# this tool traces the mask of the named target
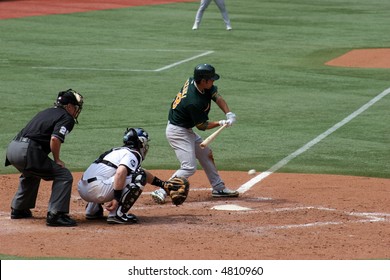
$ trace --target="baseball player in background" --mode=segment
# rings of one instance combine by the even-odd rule
[[[123,137],[123,146],[114,148],[102,154],[87,168],[78,184],[78,191],[82,199],[88,202],[86,209],[86,219],[91,220],[104,218],[102,204],[105,204],[106,208],[109,212],[107,219],[108,224],[130,224],[138,222],[138,218],[133,214],[127,213],[142,193],[144,186],[148,183],[162,188],[165,182],[154,176],[149,172],[141,168],[141,164],[145,158],[149,148],[149,135],[143,128],[127,128]]]
[[[18,189],[11,203],[11,219],[15,219],[32,218],[32,213],[30,209],[35,208],[36,201],[41,180],[53,181],[52,188],[52,192],[49,201],[46,223],[49,226],[77,226],[76,221],[68,216],[69,211],[73,177],[70,171],[66,168],[64,163],[60,158],[61,145],[65,140],[65,138],[72,130],[82,109],[83,103],[83,96],[70,88],[69,90],[59,92],[58,96],[53,108],[49,108],[38,113],[17,135],[9,145],[6,154],[6,165],[12,165],[22,173],[20,177]],[[48,156],[51,152],[53,159]]]
[[[236,115],[230,111],[227,103],[218,92],[218,88],[214,85],[214,81],[220,79],[219,75],[215,73],[215,68],[209,64],[200,64],[195,67],[193,77],[187,79],[180,91],[171,104],[168,117],[168,123],[166,129],[166,136],[170,146],[174,149],[176,156],[180,163],[180,168],[170,177],[172,178],[176,176],[188,178],[196,172],[198,160],[206,174],[209,181],[212,187],[212,197],[236,197],[240,194],[236,191],[228,189],[219,175],[214,162],[212,151],[208,146],[203,149],[199,146],[203,139],[198,134],[193,131],[193,127],[203,131],[225,125],[230,126],[236,121]],[[226,119],[218,121],[209,121],[208,115],[211,107],[211,101],[214,101],[226,116]],[[163,188],[154,191],[151,195],[154,201],[160,204],[164,203],[167,195]]]
[[[195,17],[195,21],[192,29],[196,30],[198,29],[205,11],[211,2],[213,0],[200,0],[200,5]],[[228,14],[228,12],[225,6],[225,1],[223,0],[214,0],[220,11],[226,27],[226,30],[230,31],[232,29],[230,21]]]

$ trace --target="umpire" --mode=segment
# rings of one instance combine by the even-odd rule
[[[48,181],[53,181],[52,186],[52,192],[49,201],[46,223],[49,226],[77,226],[76,221],[68,216],[73,178],[71,172],[66,168],[64,163],[60,158],[60,153],[61,145],[64,141],[67,134],[71,132],[82,109],[83,103],[83,96],[72,89],[59,92],[58,96],[53,108],[46,109],[38,113],[16,136],[9,145],[7,150],[5,166],[12,165],[22,173],[19,180],[18,189],[13,199],[11,206],[11,219],[32,218],[32,213],[30,209],[35,207],[39,187],[41,179]],[[48,156],[51,152],[53,159]]]

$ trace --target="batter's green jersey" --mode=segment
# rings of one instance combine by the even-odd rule
[[[169,112],[168,119],[171,124],[187,128],[193,128],[193,127],[208,121],[208,115],[210,110],[211,104],[211,100],[216,101],[218,94],[218,87],[213,85],[210,89],[205,89],[203,93],[199,92],[195,85],[195,81],[193,78],[189,78],[176,96],[171,105]]]

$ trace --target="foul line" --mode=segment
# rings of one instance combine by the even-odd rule
[[[266,171],[253,178],[239,187],[238,190],[239,193],[243,193],[247,191],[256,184],[278,170],[284,166],[290,161],[306,151],[316,144],[318,143],[341,127],[343,126],[362,113],[367,110],[367,109],[390,93],[390,87],[372,99],[367,103],[335,125],[306,144],[294,152],[277,163]]]
[[[205,52],[196,56],[191,57],[187,59],[180,61],[177,62],[163,67],[155,70],[153,70],[157,72],[162,71],[171,68],[183,63],[196,59],[200,57],[202,57],[210,54],[214,52],[215,51],[209,51]]]

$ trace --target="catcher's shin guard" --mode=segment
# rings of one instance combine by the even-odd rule
[[[117,207],[116,213],[118,216],[122,216],[122,215],[127,213],[142,193],[142,189],[136,185],[134,184],[129,184],[131,185],[127,185],[122,193],[121,200],[120,198],[118,209]]]

